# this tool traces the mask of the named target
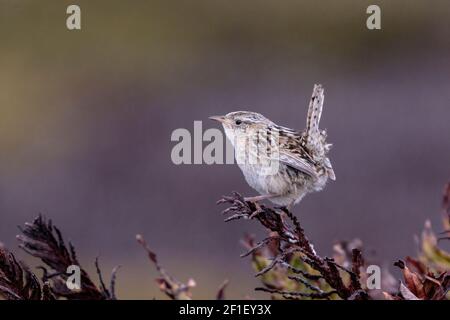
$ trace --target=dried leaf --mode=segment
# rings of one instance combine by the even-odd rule
[[[425,299],[426,297],[422,282],[418,275],[410,271],[410,270],[405,264],[403,261],[399,260],[394,265],[398,266],[402,270],[403,276],[405,280],[406,285],[411,292],[420,299]]]
[[[399,290],[402,296],[405,300],[421,300],[416,296],[401,282],[400,281],[400,286]]]

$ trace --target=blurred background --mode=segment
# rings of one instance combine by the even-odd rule
[[[239,241],[246,232],[263,236],[260,226],[252,222],[224,224],[215,200],[235,189],[246,195],[254,195],[236,165],[173,165],[170,156],[174,143],[170,141],[171,132],[179,127],[193,131],[193,120],[203,120],[204,129],[218,126],[206,120],[208,116],[243,109],[259,112],[281,125],[303,129],[308,102],[315,82],[324,84],[326,96],[322,124],[334,146],[330,155],[337,177],[323,192],[309,195],[294,210],[320,254],[330,255],[335,241],[359,238],[382,265],[391,266],[396,259],[417,253],[413,236],[420,233],[427,218],[439,232],[441,189],[450,178],[450,6],[448,1],[342,1],[323,0],[245,1],[196,0],[192,1],[62,1],[0,0],[0,241],[16,252],[16,226],[31,220],[40,212],[51,218],[74,244],[83,266],[93,271],[93,261],[97,255],[105,272],[120,264],[117,287],[119,298],[162,298],[153,280],[157,274],[135,239],[136,232],[143,234],[167,270],[184,282],[191,276],[197,283],[195,298],[213,298],[223,279],[229,279],[228,298],[258,296],[252,291],[258,282],[253,276],[248,260],[239,258],[242,248]],[[73,3],[79,4],[82,14],[82,31],[66,30],[66,7]],[[366,8],[371,4],[380,5],[382,12],[382,31],[369,31],[366,27]],[[36,264],[21,253],[19,257]]]

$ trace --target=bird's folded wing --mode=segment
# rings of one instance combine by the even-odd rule
[[[308,175],[313,178],[317,178],[318,177],[317,172],[313,164],[311,163],[307,160],[299,156],[281,151],[279,154],[279,161],[284,164],[289,166],[302,172]]]

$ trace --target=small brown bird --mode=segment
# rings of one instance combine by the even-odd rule
[[[315,85],[308,111],[305,131],[301,132],[277,125],[259,113],[244,111],[231,112],[224,116],[215,116],[209,118],[221,122],[227,136],[234,148],[237,162],[243,173],[248,184],[261,194],[244,200],[256,202],[267,199],[278,205],[286,206],[290,209],[304,197],[307,193],[322,190],[328,179],[335,180],[335,174],[327,154],[332,144],[326,143],[326,132],[318,130],[324,99],[323,89],[321,85]]]

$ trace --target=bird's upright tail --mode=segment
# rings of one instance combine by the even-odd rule
[[[324,90],[321,84],[316,84],[314,87],[312,97],[309,106],[307,115],[306,128],[304,134],[305,144],[312,152],[313,150],[320,151],[317,149],[322,149],[321,137],[321,133],[319,128],[319,124],[322,112],[324,100]]]
[[[324,90],[321,84],[316,84],[314,87],[312,96],[308,110],[306,128],[303,134],[303,141],[304,145],[315,159],[320,159],[323,163],[325,172],[331,180],[335,180],[336,178],[335,174],[330,161],[326,156],[332,145],[326,142],[326,130],[320,131],[319,124],[323,108],[324,98]]]

